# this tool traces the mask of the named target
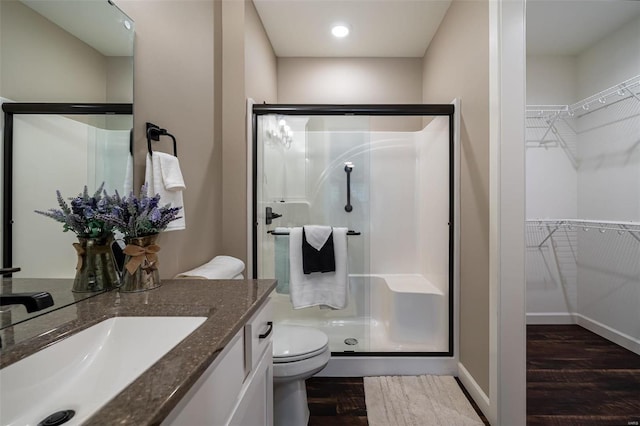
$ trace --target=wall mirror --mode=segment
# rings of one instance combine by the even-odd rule
[[[77,240],[71,232],[62,233],[63,225],[33,212],[57,207],[56,189],[66,198],[78,195],[86,184],[91,193],[103,182],[110,193],[125,191],[133,180],[132,171],[131,130],[133,126],[133,63],[134,21],[108,0],[1,0],[0,5],[0,99],[2,105],[2,177],[3,181],[2,238],[3,267],[19,266],[22,270],[3,280],[2,293],[49,291],[54,299],[54,307],[28,314],[23,306],[0,306],[0,329],[95,295],[95,293],[71,293],[77,258],[72,243]]]

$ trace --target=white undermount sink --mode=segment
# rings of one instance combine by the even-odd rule
[[[116,317],[101,322],[50,346],[20,361],[0,370],[0,424],[5,425],[36,425],[51,414],[65,410],[74,410],[75,414],[64,426],[79,425],[115,396],[205,321],[206,317]]]

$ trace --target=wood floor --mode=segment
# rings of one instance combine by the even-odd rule
[[[527,327],[527,426],[545,425],[580,426],[625,426],[640,425],[640,356],[578,326],[570,325],[553,326],[531,325]],[[308,426],[367,426],[363,378],[334,378],[318,377],[307,380],[308,401],[311,414]]]
[[[532,426],[542,425],[585,426],[617,426],[640,425],[640,356],[639,356],[577,325],[528,325],[527,330],[527,425]]]
[[[366,410],[363,378],[359,377],[352,378],[332,377],[313,377],[306,381],[308,403],[310,412],[310,418],[308,426],[368,426]]]
[[[368,426],[363,378],[354,377],[350,378],[328,377],[314,377],[306,381],[308,404],[310,412],[309,426]],[[485,424],[489,424],[473,401],[469,400]],[[458,380],[460,386],[468,399],[471,399],[462,385]]]

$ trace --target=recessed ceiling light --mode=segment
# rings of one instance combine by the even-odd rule
[[[344,25],[335,25],[332,29],[331,31],[334,36],[340,38],[346,37],[349,33],[350,32],[348,27]]]

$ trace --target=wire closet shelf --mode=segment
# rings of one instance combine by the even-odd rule
[[[563,117],[569,117],[578,118],[613,104],[632,98],[640,103],[640,74],[627,80],[584,99],[569,105],[527,105],[526,110],[527,118],[557,119]]]
[[[573,104],[567,105],[527,105],[526,110],[527,128],[535,133],[527,137],[526,143],[532,142],[544,145],[551,143],[559,143],[566,148],[569,144],[561,134],[557,124],[564,122],[571,130],[570,134],[576,132],[567,120],[579,118],[629,99],[640,102],[640,74]]]
[[[534,227],[545,228],[549,233],[538,243],[538,247],[542,247],[553,235],[558,230],[565,227],[570,230],[577,229],[587,232],[592,229],[604,233],[608,231],[612,231],[616,232],[620,235],[628,234],[637,241],[640,242],[640,222],[622,221],[590,220],[572,219],[527,219],[526,223],[528,227]]]

